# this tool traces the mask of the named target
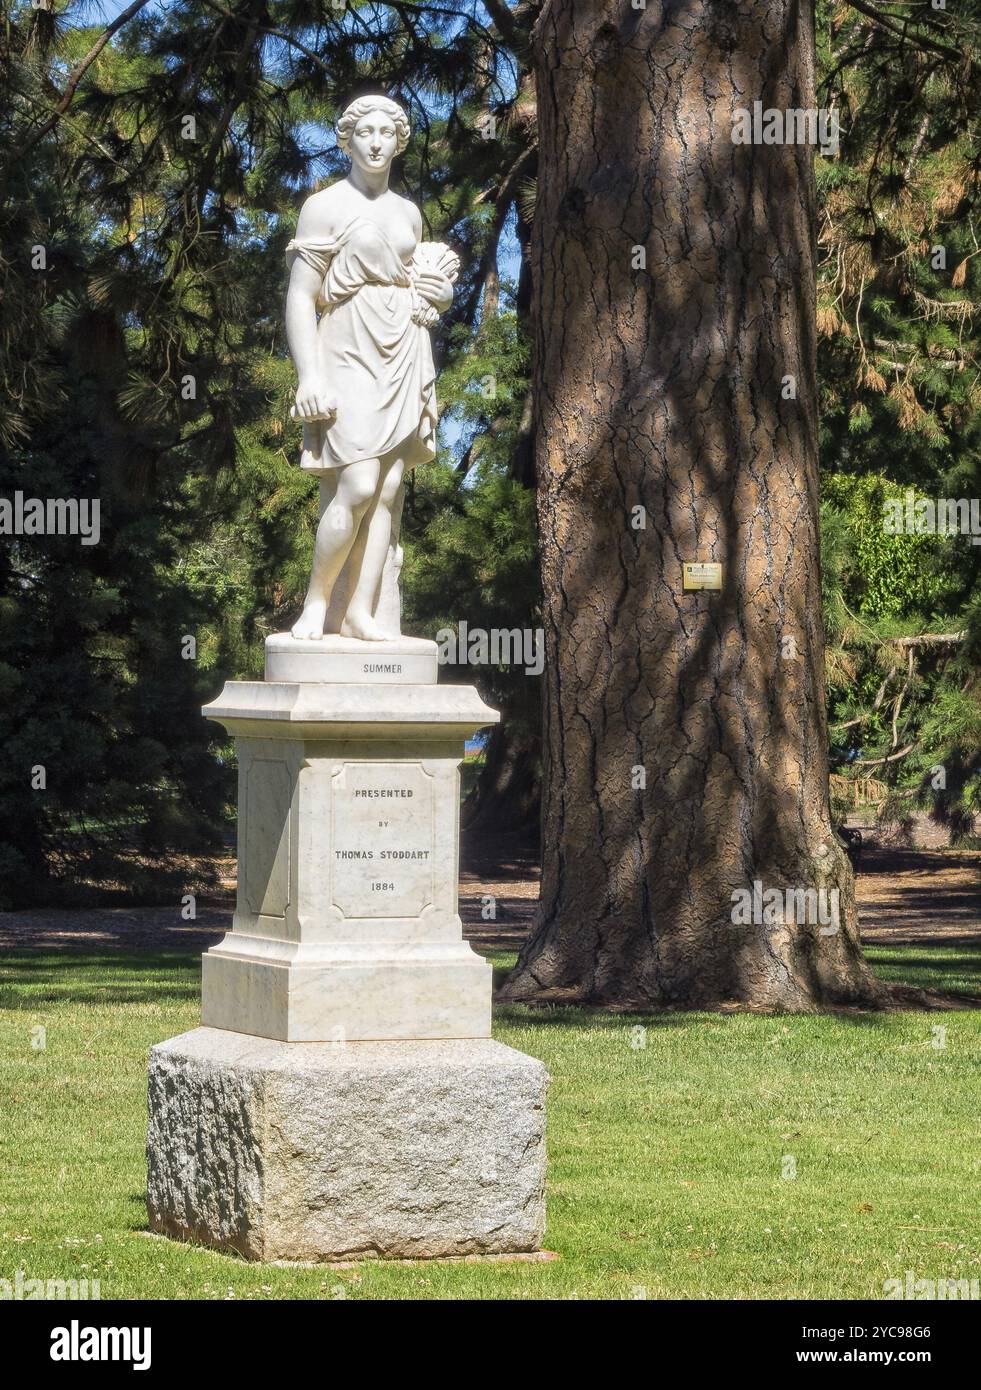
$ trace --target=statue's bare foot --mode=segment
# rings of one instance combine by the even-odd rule
[[[323,637],[327,611],[327,601],[322,598],[308,598],[305,604],[301,616],[291,629],[291,633],[294,638],[301,640],[319,639]]]
[[[369,613],[350,609],[341,623],[340,631],[342,636],[369,641],[386,641],[386,635],[381,629]]]

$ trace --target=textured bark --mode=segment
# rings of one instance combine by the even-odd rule
[[[572,999],[599,1004],[807,1009],[829,1003],[871,1001],[876,991],[858,944],[851,867],[830,825],[818,543],[813,150],[805,146],[742,146],[731,141],[734,108],[814,106],[811,5],[792,0],[683,0],[634,9],[622,0],[547,0],[534,35],[541,146],[534,242],[537,457],[547,651],[544,739],[543,878],[539,923],[501,994],[510,999]],[[735,927],[732,894],[757,880],[766,888],[839,890],[840,924],[834,935],[795,921]],[[722,592],[682,593],[682,562],[697,559],[723,563]],[[797,400],[781,399],[782,378],[796,377]],[[646,508],[646,529],[631,529],[631,508]],[[635,246],[646,247],[647,270],[630,265]]]
[[[539,729],[526,728],[519,722],[512,728],[505,710],[502,722],[492,730],[487,748],[486,764],[472,793],[463,807],[462,822],[465,829],[493,834],[534,828],[539,823],[541,807],[540,790],[541,737]]]

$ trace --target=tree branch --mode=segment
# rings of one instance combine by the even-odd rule
[[[933,53],[959,64],[964,60],[961,51],[939,43],[923,35],[909,34],[906,29],[896,26],[889,17],[883,14],[865,0],[845,0],[848,5],[872,20],[888,33],[924,51]]]
[[[327,74],[331,72],[329,65],[318,55],[293,36],[284,30],[266,25],[256,24],[257,30],[266,35],[276,38],[297,50]],[[226,19],[237,20],[241,18],[225,6],[217,3],[213,0],[204,0],[205,5]]]
[[[514,15],[505,0],[481,0],[484,7],[490,15],[495,25],[505,42],[514,47],[517,36],[517,30]]]
[[[136,13],[144,7],[148,0],[135,0],[110,23],[90,50],[71,72],[61,98],[48,120],[31,135],[20,149],[13,152],[7,161],[8,166],[13,160],[21,159],[56,126],[71,104],[81,79],[109,41]]]
[[[868,766],[875,766],[890,763],[908,755],[916,746],[914,742],[899,750],[884,757],[873,759],[855,759],[848,765],[852,767],[861,765]]]
[[[495,199],[495,211],[489,234],[488,241],[480,261],[476,280],[460,317],[461,321],[471,324],[475,317],[482,292],[485,296],[485,308],[496,314],[497,300],[497,256],[498,246],[508,212],[516,194],[516,186],[522,172],[535,151],[536,146],[532,145],[522,151],[496,189],[486,189],[474,199],[474,206],[493,195]]]
[[[921,646],[955,645],[967,639],[967,629],[958,632],[941,634],[932,634],[928,633],[915,636],[892,638],[886,638],[887,643],[906,649]]]

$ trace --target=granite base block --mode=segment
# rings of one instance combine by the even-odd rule
[[[527,1252],[539,1249],[544,1231],[546,1070],[541,1062],[489,1039],[289,1044],[203,1026],[152,1048],[149,1074],[148,1205],[151,1229],[176,1237],[199,1241],[258,1260],[330,1261],[363,1258],[419,1258]]]

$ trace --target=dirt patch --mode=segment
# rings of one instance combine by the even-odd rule
[[[981,944],[981,851],[919,850],[894,847],[872,843],[864,846],[855,883],[862,940],[886,945]]]

